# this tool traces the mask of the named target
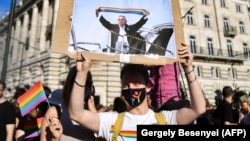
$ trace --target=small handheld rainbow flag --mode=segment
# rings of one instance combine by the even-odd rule
[[[43,117],[41,117],[39,118],[26,121],[25,122],[24,126],[25,132],[25,139],[28,138],[30,138],[35,137],[40,135],[40,131],[43,119]]]
[[[39,81],[33,86],[25,93],[17,99],[22,116],[26,115],[29,112],[39,104],[48,98],[46,97],[45,92],[46,91],[44,91],[42,83]]]

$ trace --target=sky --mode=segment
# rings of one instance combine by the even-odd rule
[[[0,0],[0,20],[8,13],[11,7],[11,4],[12,0]],[[16,0],[16,4],[17,4],[19,0]]]
[[[157,2],[154,0],[144,0],[142,3],[141,0],[111,0],[100,1],[94,0],[91,1],[87,0],[75,0],[75,4],[73,12],[73,23],[72,25],[75,32],[76,42],[84,42],[99,43],[101,44],[101,48],[105,48],[109,41],[109,36],[110,32],[105,28],[101,25],[98,19],[95,14],[95,9],[101,6],[107,7],[128,8],[140,8],[148,10],[150,13],[148,20],[143,26],[143,29],[152,29],[152,27],[161,24],[167,23],[173,25],[171,2],[168,0],[158,0]],[[117,23],[117,17],[122,13],[118,13],[102,12],[101,14],[109,21],[112,23]],[[132,24],[138,21],[142,16],[135,14],[125,14],[123,13],[121,14],[126,16],[128,24]],[[174,52],[175,48],[173,39],[169,43],[170,46],[174,48],[170,49]],[[87,45],[97,49],[100,47],[99,46]],[[70,44],[72,44],[72,39],[70,39]]]
[[[11,0],[0,0],[0,19],[2,19],[4,15],[7,15],[5,14],[9,11],[11,3]]]

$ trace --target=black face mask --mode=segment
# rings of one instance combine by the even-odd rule
[[[134,89],[128,88],[130,89],[124,89],[122,90],[122,94],[125,98],[125,99],[129,105],[135,107],[141,104],[145,98],[146,96],[146,88],[140,88]]]

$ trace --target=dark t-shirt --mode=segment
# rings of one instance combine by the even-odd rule
[[[6,125],[9,124],[15,124],[15,110],[14,106],[10,102],[6,101],[2,103],[0,103],[0,141],[2,141],[6,140]]]
[[[224,100],[218,105],[218,106],[216,110],[215,109],[213,116],[214,114],[214,117],[219,119],[217,124],[221,124],[223,125],[225,121],[228,121],[232,123],[235,123],[235,115],[234,115],[235,113],[233,109],[231,104],[228,102]]]

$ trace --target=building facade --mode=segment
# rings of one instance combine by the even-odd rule
[[[250,35],[250,27],[248,11],[249,7],[249,2],[245,0],[180,0],[181,14],[186,16],[182,18],[185,41],[190,47],[194,55],[194,69],[206,97],[214,104],[214,98],[222,89],[226,84],[236,89],[237,87],[249,93],[250,89],[249,85],[250,75],[249,55]]]
[[[182,18],[184,35],[185,41],[189,46],[194,55],[194,69],[205,95],[211,103],[215,103],[214,98],[222,89],[224,85],[229,85],[235,88],[238,87],[248,93],[250,92],[250,65],[249,56],[250,34],[249,9],[249,1],[243,0],[179,0]],[[12,28],[8,65],[2,67],[7,67],[6,81],[9,92],[8,98],[10,99],[18,86],[32,85],[40,79],[44,85],[48,86],[53,90],[62,87],[70,68],[75,64],[75,60],[61,54],[56,54],[51,51],[52,46],[53,28],[56,24],[56,18],[60,0],[19,0],[15,9],[15,13]],[[108,62],[94,62],[91,70],[93,75],[93,79],[99,101],[102,105],[109,105],[113,103],[113,98],[120,95],[120,72],[121,64]],[[8,27],[8,15],[0,21],[0,52],[1,58],[3,58],[7,35]],[[0,64],[3,64],[3,59],[0,59]],[[185,78],[183,86],[186,87]]]

